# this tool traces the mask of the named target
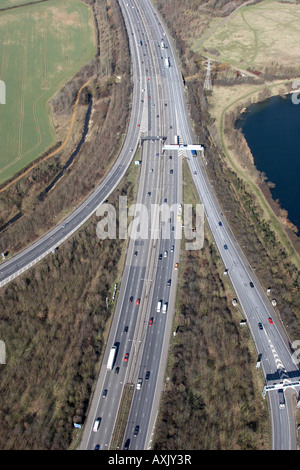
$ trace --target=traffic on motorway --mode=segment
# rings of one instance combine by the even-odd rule
[[[151,447],[151,436],[154,428],[159,399],[163,376],[163,349],[168,339],[166,322],[172,315],[172,304],[171,285],[175,297],[176,276],[179,265],[178,247],[176,241],[159,239],[157,244],[144,241],[142,252],[137,255],[143,257],[139,267],[139,278],[143,283],[142,289],[133,273],[126,273],[126,298],[133,299],[128,303],[133,303],[137,296],[140,300],[140,316],[130,315],[131,322],[125,320],[130,335],[124,345],[116,332],[111,337],[112,343],[120,345],[120,355],[115,367],[119,369],[125,349],[129,351],[130,368],[126,370],[120,381],[130,383],[135,387],[122,445],[123,449],[146,449]],[[131,49],[140,58],[141,75],[136,77],[142,88],[140,102],[149,109],[142,115],[147,118],[137,124],[145,134],[157,136],[164,135],[170,143],[176,135],[185,143],[193,143],[193,136],[187,115],[180,74],[164,28],[151,3],[146,0],[126,0],[120,3],[129,34]],[[276,315],[229,227],[207,178],[203,161],[188,151],[186,155],[199,197],[204,206],[205,214],[225,266],[225,273],[230,279],[237,295],[237,301],[243,310],[258,352],[258,363],[266,378],[279,369],[275,358],[280,357],[286,385],[290,379],[288,372],[296,369],[292,359],[287,340],[277,320]],[[147,180],[142,179],[138,200],[147,204],[147,199],[162,202],[180,202],[182,188],[179,179],[181,160],[179,153],[162,154],[158,141],[143,143],[142,160]],[[292,448],[295,444],[295,430],[289,424],[285,397],[283,391],[268,395],[271,406],[271,415],[273,430],[273,448]],[[99,436],[100,448],[108,448],[110,440],[103,438]],[[127,265],[132,268],[134,264],[129,251]],[[120,299],[121,318],[124,313],[124,305]],[[140,291],[134,295],[134,287]],[[109,386],[115,386],[115,382],[111,381]]]
[[[230,279],[257,349],[259,366],[266,379],[277,374],[282,388],[268,391],[273,434],[273,449],[294,449],[296,444],[296,427],[292,417],[293,377],[297,376],[298,368],[293,361],[288,340],[273,308],[235,238],[226,220],[207,177],[205,165],[200,157],[189,151],[162,151],[163,141],[174,143],[174,135],[180,142],[193,143],[193,134],[186,107],[181,75],[167,32],[150,0],[119,0],[128,35],[132,59],[133,79],[132,109],[128,130],[121,153],[112,169],[98,188],[64,221],[28,248],[1,265],[0,286],[4,285],[53,251],[85,223],[117,186],[128,168],[139,144],[142,148],[141,163],[137,167],[139,174],[137,202],[150,209],[152,204],[182,205],[182,159],[187,158],[192,177],[216,246],[224,263],[225,273]],[[183,224],[175,212],[166,220],[160,220],[157,236],[130,238],[120,287],[107,341],[104,357],[91,402],[80,445],[80,449],[104,450],[116,445],[123,449],[150,449],[162,392],[175,304],[177,280],[180,267],[180,241],[176,239],[176,227]],[[117,435],[116,424],[121,418],[119,412],[130,394],[132,398],[130,408],[120,427],[126,431],[121,435]],[[166,239],[163,234],[167,226],[169,235]]]
[[[166,220],[162,220],[160,227],[160,236],[142,240],[131,240],[129,246],[116,312],[116,321],[112,328],[109,340],[111,354],[104,362],[102,368],[103,377],[101,384],[111,398],[112,405],[100,399],[91,421],[91,429],[101,416],[100,431],[96,437],[87,427],[87,437],[83,444],[84,448],[106,449],[110,446],[114,420],[122,397],[124,383],[134,384],[135,390],[122,447],[141,449],[145,448],[153,411],[153,402],[158,385],[162,354],[166,344],[166,332],[169,313],[173,308],[179,262],[178,256],[179,248],[175,236],[175,227],[178,222],[178,216],[176,212]],[[163,136],[173,140],[177,130],[175,115],[175,103],[168,86],[158,92],[157,81],[158,73],[165,76],[170,65],[163,60],[168,49],[167,40],[163,41],[164,33],[160,32],[154,44],[148,30],[143,26],[136,2],[124,2],[124,7],[128,11],[124,13],[129,33],[131,46],[139,59],[141,73],[135,77],[140,93],[140,101],[148,110],[143,113],[143,119],[135,123],[145,135],[155,136],[155,139],[144,140],[142,147],[142,163],[140,167],[140,180],[137,201],[150,208],[152,204],[171,204],[181,202],[180,163],[171,152],[162,154],[162,142],[158,136]],[[162,232],[167,224],[170,235],[168,239],[162,238]],[[165,129],[167,121],[174,123]],[[128,14],[129,6],[133,10]],[[178,210],[182,207],[179,203]]]

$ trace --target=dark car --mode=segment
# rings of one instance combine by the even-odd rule
[[[121,368],[117,367],[116,366],[115,373],[118,374],[119,373],[119,369]]]
[[[127,439],[124,446],[124,450],[129,450],[130,444],[130,439]]]
[[[149,380],[150,375],[150,371],[147,371],[145,376],[145,380]]]
[[[220,220],[219,222],[219,226],[222,226],[222,222]]]
[[[171,285],[171,279],[169,279],[167,283],[167,287],[170,287]]]
[[[129,299],[130,304],[133,300],[133,296],[132,295]]]
[[[227,250],[228,248],[228,246],[226,245],[224,245],[224,249]]]
[[[254,285],[252,281],[251,280],[249,284],[251,288],[254,288]]]
[[[260,330],[263,330],[263,326],[262,323],[258,323],[258,326]]]
[[[159,260],[162,260],[162,254],[159,255]]]
[[[94,450],[100,450],[100,445],[98,445],[100,444],[96,445]]]
[[[139,428],[138,424],[135,428],[134,432],[134,436],[135,438],[138,434],[139,432]]]

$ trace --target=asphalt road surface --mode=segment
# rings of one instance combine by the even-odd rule
[[[141,137],[151,138],[142,142],[142,163],[136,170],[140,172],[137,202],[150,209],[152,204],[182,204],[182,159],[187,158],[193,179],[217,248],[221,256],[252,335],[257,351],[261,356],[261,369],[268,382],[287,384],[299,377],[298,367],[293,362],[288,340],[274,310],[229,227],[207,178],[205,164],[200,156],[193,157],[190,152],[162,152],[163,141],[158,136],[166,137],[166,143],[173,143],[174,135],[178,135],[182,143],[194,143],[193,135],[187,112],[180,70],[177,65],[171,42],[151,2],[147,0],[120,0],[130,44],[134,86],[131,118],[123,148],[115,164],[100,186],[66,220],[21,253],[0,265],[0,287],[27,270],[75,232],[90,217],[121,181],[132,159]],[[141,228],[147,230],[149,236],[138,239],[130,238],[122,280],[103,362],[84,429],[80,449],[109,449],[125,384],[130,384],[134,393],[122,445],[134,449],[150,449],[162,389],[173,315],[178,271],[174,269],[176,263],[180,263],[180,241],[175,239],[178,218],[175,210],[166,221],[159,218],[158,228],[142,223]],[[294,414],[295,399],[299,388],[285,388],[286,407],[279,406],[277,389],[268,393],[272,425],[273,449],[296,449],[296,430]],[[106,366],[109,352],[114,343],[119,347],[113,370],[107,370]],[[167,304],[167,313],[157,312],[158,301]],[[93,431],[94,422],[98,417],[102,419],[98,432]],[[138,378],[142,378],[143,382],[140,390],[135,389]],[[167,228],[170,233],[165,239],[164,232]],[[170,67],[166,67],[165,58],[169,59]]]
[[[123,372],[119,381],[121,387],[125,382],[136,384],[139,377],[143,380],[140,390],[135,389],[123,441],[123,447],[134,449],[150,449],[158,408],[159,398],[163,384],[163,375],[170,330],[167,320],[172,318],[171,314],[174,303],[174,292],[166,286],[169,278],[173,287],[176,282],[173,269],[174,261],[178,261],[178,245],[173,256],[158,261],[158,255],[177,243],[172,240],[168,243],[163,239],[156,243],[145,242],[143,248],[139,277],[147,285],[135,295],[143,296],[140,308],[144,308],[139,317],[129,315],[134,325],[134,329],[130,326],[128,340],[123,348],[122,327],[112,329],[111,344],[119,341],[122,346],[118,364]],[[200,157],[195,158],[188,151],[186,155],[199,197],[204,206],[205,214],[220,253],[253,337],[258,353],[261,357],[261,367],[265,377],[286,385],[298,377],[298,369],[292,359],[288,340],[267,297],[229,227],[206,176],[205,164]],[[148,110],[144,115],[148,116],[147,126],[143,127],[144,131],[155,135],[155,113],[149,103],[149,96],[158,111],[159,128],[156,134],[167,136],[167,143],[173,143],[173,136],[178,134],[182,143],[193,143],[193,136],[186,108],[180,72],[177,67],[171,44],[163,27],[150,2],[127,0],[120,2],[133,48],[135,44],[139,44],[139,55],[142,60],[141,67],[145,67],[145,76],[150,77],[144,103]],[[277,390],[268,393],[272,425],[273,449],[296,449],[296,429],[293,411],[298,388],[285,388],[286,407],[280,409]],[[139,195],[141,202],[146,191],[150,191],[152,196],[161,202],[166,198],[169,203],[180,202],[181,187],[174,182],[181,171],[181,156],[172,154],[175,172],[171,177],[168,172],[169,152],[164,152],[158,180],[164,184],[148,182]],[[109,448],[112,426],[107,434],[104,425],[88,448],[97,443],[103,448]],[[152,152],[144,147],[142,159],[156,172],[155,164],[156,142]],[[158,300],[169,303],[167,316],[155,311]],[[126,272],[124,277],[129,285],[140,286],[133,274]],[[115,377],[109,370],[105,375],[110,382],[105,386],[115,389]],[[132,361],[131,365],[121,363],[125,351],[129,352]],[[95,414],[107,415],[105,404]],[[132,268],[134,262],[129,251],[127,263]],[[169,58],[170,68],[165,67],[165,57]],[[132,290],[131,286],[124,297],[124,303]],[[108,421],[115,419],[112,410]],[[162,50],[161,45],[162,39],[167,48]],[[153,324],[149,326],[148,319],[153,317]],[[148,264],[152,256],[154,260],[150,268]],[[122,298],[121,303],[117,310],[122,310]],[[122,391],[120,386],[119,399]]]

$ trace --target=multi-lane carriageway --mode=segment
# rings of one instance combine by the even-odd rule
[[[155,12],[151,2],[145,0],[137,1],[120,1],[129,37],[133,60],[137,59],[140,74],[135,75],[135,86],[140,89],[143,104],[147,103],[147,111],[142,115],[148,118],[147,125],[141,124],[142,130],[157,135],[167,135],[170,144],[174,135],[179,135],[183,143],[193,143],[193,136],[187,114],[180,74],[170,41],[162,24]],[[192,157],[187,153],[188,161],[200,201],[204,204],[205,214],[221,256],[246,318],[257,349],[262,355],[261,367],[265,377],[269,376],[278,370],[278,357],[289,381],[289,372],[295,372],[297,368],[292,359],[287,339],[274,311],[232,233],[223,215],[207,177],[201,159]],[[135,382],[139,376],[145,378],[145,373],[150,371],[150,378],[142,389],[135,392],[123,443],[130,441],[130,448],[142,449],[149,447],[157,413],[163,373],[164,351],[156,357],[155,363],[151,362],[154,352],[158,352],[158,344],[166,345],[169,334],[158,337],[147,325],[148,318],[153,312],[157,299],[165,295],[158,292],[170,275],[161,277],[157,255],[169,247],[148,243],[144,248],[144,260],[148,259],[146,266],[152,264],[148,271],[139,273],[145,281],[141,305],[147,305],[146,313],[140,316],[132,339],[134,361],[128,375]],[[291,417],[292,401],[288,395],[285,409],[279,407],[277,395],[269,391],[269,397],[273,434],[273,449],[290,449],[296,447],[295,424]],[[174,189],[176,184],[168,182],[167,153],[164,159],[157,162],[158,166],[153,169],[162,179],[166,178],[163,184],[154,183],[150,190],[156,201],[162,201],[164,197],[173,202],[181,202],[181,193],[180,178],[181,164],[180,157],[176,159],[177,190],[170,194],[170,183]],[[142,160],[145,164],[145,173],[148,174],[147,164],[154,166],[153,155],[160,154],[159,149],[155,147],[151,150],[144,148]],[[164,69],[164,53],[158,48],[162,37],[167,44],[167,53],[171,67]],[[132,266],[135,261],[131,260],[129,251],[128,266]],[[155,121],[158,125],[157,134],[153,128]],[[171,319],[172,307],[166,318]],[[276,345],[276,357],[271,346]],[[143,41],[143,46],[137,43],[141,37]],[[159,331],[168,331],[160,325]],[[260,323],[264,326],[262,330],[258,327]],[[272,325],[267,319],[273,318]],[[143,186],[145,192],[150,189]],[[153,104],[158,112],[153,111]],[[110,445],[107,438],[106,445]]]
[[[139,376],[144,378],[141,390],[135,390],[123,442],[130,440],[130,448],[142,449],[149,448],[157,414],[163,381],[174,308],[176,284],[178,271],[174,270],[175,262],[180,262],[180,246],[171,234],[171,239],[130,240],[116,309],[107,343],[107,348],[84,430],[81,448],[92,449],[98,444],[102,450],[109,448],[124,384],[129,381],[135,384]],[[45,256],[82,226],[118,185],[130,164],[142,135],[167,136],[166,144],[173,142],[174,135],[179,135],[182,143],[193,143],[193,135],[188,117],[180,73],[170,39],[150,0],[119,0],[127,30],[131,49],[133,88],[131,117],[122,150],[112,169],[99,186],[67,219],[25,250],[1,265],[0,287],[28,269]],[[201,158],[192,158],[190,152],[185,152],[199,198],[203,204],[206,218],[246,319],[258,352],[262,354],[261,369],[265,378],[284,373],[284,381],[295,379],[299,369],[292,358],[288,340],[283,328],[228,225],[209,182]],[[170,151],[162,152],[162,141],[143,141],[143,150],[137,201],[148,206],[152,203],[182,203],[181,168],[183,154],[179,153],[170,160]],[[268,390],[272,427],[273,449],[296,449],[296,434],[293,404],[294,389],[290,388],[285,392],[286,408],[279,408],[277,393]],[[119,352],[114,370],[107,372],[106,365],[109,349],[115,342],[119,343]],[[155,307],[159,298],[168,303],[167,315],[156,314]],[[99,431],[93,432],[94,420],[101,416]],[[159,47],[162,37],[167,45],[167,50]],[[166,68],[163,61],[167,56],[171,66]],[[160,260],[158,256],[166,251],[169,255]],[[153,316],[153,324],[149,326],[149,319]],[[128,352],[128,361],[123,360]],[[128,302],[132,295],[134,302]],[[138,297],[141,304],[135,304]],[[143,45],[137,44],[141,38]],[[170,278],[171,286],[166,284]],[[146,381],[147,372],[151,373]],[[273,318],[272,324],[267,319]],[[108,390],[104,397],[103,390]]]
[[[113,371],[106,371],[107,351],[100,374],[99,387],[95,392],[90,415],[90,420],[86,426],[86,431],[82,444],[82,448],[93,448],[98,444],[102,450],[109,447],[116,417],[125,382],[136,383],[139,377],[143,378],[142,388],[134,394],[124,442],[131,440],[130,448],[143,448],[148,447],[150,440],[148,436],[153,428],[158,406],[156,390],[161,387],[167,354],[168,342],[172,316],[168,312],[174,311],[174,306],[177,271],[175,265],[179,255],[179,248],[172,229],[176,222],[173,215],[170,223],[170,237],[165,239],[153,237],[143,240],[130,240],[116,311],[108,342],[109,348],[113,344],[118,344],[118,354]],[[140,20],[127,16],[127,27],[131,45],[136,54],[137,59],[135,70],[136,85],[139,89],[139,97],[146,110],[142,114],[142,120],[137,122],[144,135],[166,135],[171,139],[177,130],[175,120],[171,130],[167,123],[173,121],[174,107],[165,79],[157,82],[157,76],[167,76],[162,60],[157,66],[155,57],[147,39],[149,35],[143,25],[139,24],[140,34],[143,39],[143,44],[139,45],[135,34],[130,34],[131,29],[135,29]],[[137,202],[145,205],[166,203],[171,205],[175,201],[181,200],[181,171],[179,160],[168,154],[162,159],[161,141],[144,139],[142,149],[142,162]],[[98,415],[102,418],[99,436],[91,431],[94,420]],[[158,300],[168,305],[167,313],[157,312]],[[102,397],[102,389],[108,390],[107,397]],[[128,352],[129,360],[123,361]],[[141,299],[139,305],[135,304],[137,299]],[[167,330],[167,341],[164,340]]]

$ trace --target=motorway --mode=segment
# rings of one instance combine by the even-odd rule
[[[147,232],[143,239],[135,239],[131,236],[114,318],[108,341],[108,348],[103,364],[80,448],[92,449],[98,446],[102,449],[109,448],[116,417],[122,395],[124,383],[136,384],[139,377],[143,379],[141,390],[135,390],[123,446],[130,439],[130,448],[142,449],[150,447],[148,434],[153,428],[158,408],[159,401],[154,402],[157,387],[161,387],[164,374],[172,316],[168,312],[174,311],[177,272],[174,265],[178,260],[180,243],[175,238],[175,226],[178,220],[177,213],[171,212],[164,222],[160,220],[156,227],[151,219]],[[155,39],[151,36],[149,24],[145,27],[135,2],[128,2],[123,11],[132,51],[138,46],[139,69],[143,72],[135,77],[137,82],[142,84],[140,99],[145,108],[140,126],[142,135],[156,138],[143,141],[142,161],[137,202],[142,204],[150,210],[151,205],[181,203],[181,187],[182,177],[180,160],[169,152],[162,155],[162,140],[155,137],[162,136],[172,139],[178,130],[174,118],[176,113],[174,97],[169,90],[167,74],[171,71],[165,68],[163,56],[157,56],[161,40],[160,33]],[[118,353],[113,371],[107,371],[106,366],[109,349],[114,344],[118,344]],[[157,305],[159,301],[167,304],[167,314],[157,313]],[[100,431],[95,434],[92,430],[94,421],[97,417],[101,417]],[[138,435],[133,439],[136,426],[139,426]],[[130,354],[128,362],[123,361],[126,353]],[[136,299],[140,299],[140,305],[136,305]],[[107,395],[103,397],[103,390],[107,390]],[[169,122],[173,122],[171,130]]]
[[[170,331],[161,315],[154,313],[158,299],[166,299],[166,283],[170,276],[173,287],[176,281],[172,272],[172,264],[179,259],[177,255],[179,247],[175,245],[175,256],[162,275],[162,267],[157,260],[159,254],[168,249],[163,239],[159,244],[145,241],[141,261],[140,280],[145,280],[146,284],[143,291],[133,272],[125,272],[126,284],[140,286],[136,295],[141,295],[143,310],[139,317],[133,316],[130,308],[129,316],[134,326],[125,342],[125,347],[119,318],[109,340],[111,345],[115,343],[122,345],[117,364],[123,372],[119,380],[118,400],[114,400],[114,406],[119,405],[124,382],[135,384],[140,376],[143,380],[142,390],[135,390],[122,446],[132,449],[150,449],[162,384],[166,352]],[[286,384],[300,375],[292,359],[288,341],[274,310],[229,227],[207,178],[203,161],[187,152],[186,156],[200,200],[203,204],[208,223],[252,335],[258,353],[261,357],[261,366],[264,376]],[[145,75],[149,78],[146,100],[148,108],[147,116],[151,116],[151,124],[155,118],[155,112],[150,108],[160,100],[157,135],[167,135],[167,142],[172,143],[174,134],[178,134],[182,143],[193,143],[193,135],[188,117],[179,68],[166,33],[150,2],[143,0],[139,2],[127,0],[120,2],[128,31],[131,45],[143,42],[140,48],[141,67],[145,66]],[[268,392],[268,396],[272,423],[273,449],[296,449],[296,432],[294,412],[296,389],[290,388],[285,391],[286,407],[280,409],[277,390]],[[145,196],[149,190],[159,203],[166,197],[169,203],[180,202],[180,185],[177,193],[168,173],[169,153],[164,153],[160,170],[155,166],[156,147],[152,147],[152,154],[144,147],[142,159],[147,163],[143,169],[148,174],[148,163],[155,173],[159,171],[158,181],[164,181],[163,186],[157,183],[147,187],[142,183],[143,189],[137,200],[146,203]],[[108,428],[107,421],[111,424],[115,416],[110,408],[109,420],[106,419],[107,407],[106,397],[99,400],[100,405],[93,417],[101,416],[103,420],[99,437],[89,433],[89,439],[83,439],[85,448],[91,448],[98,443],[101,448],[109,448],[112,427]],[[111,371],[103,372],[104,388],[115,391],[117,382]],[[176,179],[181,172],[181,156],[172,154],[172,161],[178,165],[175,169]],[[130,292],[130,287],[126,294],[121,296],[117,311],[123,310]],[[126,350],[134,357],[130,366],[121,363]],[[170,308],[167,317],[170,321],[174,298],[171,292],[167,298]],[[135,266],[130,250],[127,259],[127,266]],[[156,130],[148,122],[148,132],[155,136]],[[171,66],[165,69],[164,60],[168,56]],[[167,49],[160,49],[161,38],[166,43]],[[153,326],[149,327],[147,322],[151,316],[154,320]],[[160,354],[164,346],[163,363],[160,362]],[[162,115],[166,107],[161,104],[167,104],[168,114]],[[86,426],[91,431],[93,420]],[[150,374],[149,380],[145,380],[147,370]],[[147,100],[151,95],[151,105]],[[170,193],[171,186],[175,190]],[[157,96],[156,89],[160,92]]]
[[[96,210],[120,182],[131,162],[141,136],[154,138],[142,141],[142,163],[136,170],[140,172],[137,202],[150,209],[151,204],[182,204],[182,158],[186,158],[211,231],[253,338],[257,351],[261,355],[261,368],[264,376],[287,383],[299,375],[298,368],[294,363],[285,333],[268,298],[262,289],[225,219],[206,174],[206,169],[201,158],[192,157],[191,153],[162,152],[163,141],[155,136],[165,136],[167,143],[173,143],[174,135],[179,135],[182,143],[193,143],[193,135],[187,111],[180,71],[167,33],[150,0],[119,0],[128,33],[132,61],[133,83],[132,111],[127,133],[122,150],[114,166],[101,185],[91,194],[87,200],[54,229],[28,248],[1,265],[0,286],[4,285],[32,266],[75,232]],[[178,223],[177,214],[170,213],[170,220],[160,221],[158,227],[147,226],[146,220],[141,223],[141,228],[149,234],[138,239],[130,238],[114,316],[100,373],[93,396],[80,447],[82,449],[109,449],[125,384],[132,384],[134,393],[122,445],[134,449],[150,449],[162,390],[173,316],[178,272],[175,268],[175,263],[180,263],[180,241],[175,239],[173,228]],[[286,408],[279,408],[277,391],[267,392],[272,426],[272,449],[296,449],[296,430],[294,416],[294,398],[298,392],[293,387],[285,390]],[[113,371],[106,369],[109,350],[115,343],[119,347]],[[159,300],[168,305],[166,314],[155,312]],[[93,432],[94,420],[100,416],[101,420],[99,431]],[[141,390],[136,390],[135,386],[139,377],[144,378]],[[171,67],[166,67],[165,58],[169,58]],[[162,50],[161,44],[162,38],[167,48]],[[165,238],[164,230],[169,230],[169,235]],[[274,320],[271,325],[268,318]],[[126,353],[129,360],[124,360]]]

